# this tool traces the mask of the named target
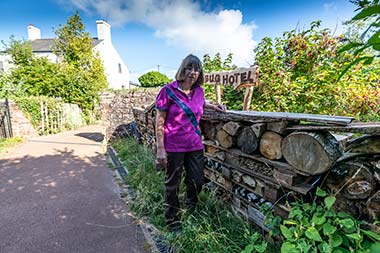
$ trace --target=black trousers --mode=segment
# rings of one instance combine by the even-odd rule
[[[165,190],[164,202],[165,216],[165,221],[168,226],[173,225],[179,221],[178,213],[180,206],[178,196],[181,179],[184,170],[185,172],[185,177],[184,181],[186,186],[185,205],[187,207],[194,205],[198,202],[198,195],[201,190],[204,183],[204,169],[203,150],[197,150],[199,151],[185,152],[167,152],[168,162],[164,184]]]

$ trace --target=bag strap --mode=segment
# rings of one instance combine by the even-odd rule
[[[173,99],[182,110],[183,110],[193,126],[194,126],[196,134],[197,133],[200,137],[201,135],[201,133],[199,129],[199,126],[193,111],[174,94],[172,90],[165,86],[168,96]]]

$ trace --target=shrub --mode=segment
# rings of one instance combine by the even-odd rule
[[[171,81],[166,75],[161,73],[157,71],[151,71],[147,73],[146,73],[138,78],[139,81],[142,87],[155,87],[162,86],[170,82]]]

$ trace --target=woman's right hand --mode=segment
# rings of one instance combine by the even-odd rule
[[[156,163],[155,161],[157,167],[160,168],[165,168],[166,170],[167,162],[167,154],[164,148],[158,148],[157,150],[156,161]]]

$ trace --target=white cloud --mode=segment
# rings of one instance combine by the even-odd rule
[[[328,12],[335,11],[333,12],[337,11],[337,4],[334,2],[330,2],[328,3],[324,3],[323,6],[324,11],[328,13]]]
[[[71,0],[71,4],[77,8],[90,13],[95,13],[106,19],[113,25],[123,25],[129,22],[140,22],[154,29],[155,35],[166,40],[169,44],[202,56],[207,53],[212,56],[219,51],[222,57],[226,57],[228,53],[233,53],[234,63],[239,66],[246,66],[253,61],[253,49],[256,43],[252,38],[253,32],[256,27],[254,23],[242,23],[243,16],[241,10],[223,10],[216,12],[207,13],[201,10],[199,3],[188,0],[97,0]]]

